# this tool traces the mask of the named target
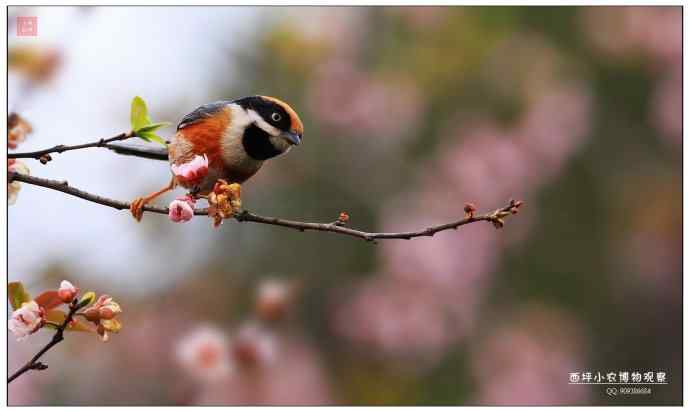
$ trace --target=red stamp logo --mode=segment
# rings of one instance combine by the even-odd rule
[[[37,36],[37,28],[38,30],[37,17],[35,16],[19,16],[16,18],[17,36]]]

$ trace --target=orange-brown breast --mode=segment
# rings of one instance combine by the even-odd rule
[[[209,167],[218,168],[224,167],[221,155],[221,141],[230,121],[230,111],[227,107],[211,116],[187,125],[180,129],[178,132],[191,146],[194,155],[207,155],[209,162]]]

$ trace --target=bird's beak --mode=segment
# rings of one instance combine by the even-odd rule
[[[284,132],[280,135],[291,144],[294,145],[298,145],[300,144],[302,139],[302,135],[297,133],[291,132]]]

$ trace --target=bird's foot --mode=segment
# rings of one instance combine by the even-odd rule
[[[144,212],[143,208],[146,203],[146,197],[138,197],[131,202],[130,207],[130,211],[132,215],[138,222],[141,221]]]
[[[161,189],[148,195],[143,197],[139,197],[133,200],[130,205],[130,211],[133,217],[139,222],[141,221],[143,214],[144,210],[144,206],[158,197],[163,194],[171,190],[175,187],[175,182],[174,177],[168,185]]]

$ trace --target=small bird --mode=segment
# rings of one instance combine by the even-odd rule
[[[202,156],[208,162],[208,172],[200,181],[193,184],[179,177],[174,173],[169,184],[163,188],[146,196],[137,198],[131,203],[130,210],[136,220],[140,222],[143,212],[143,207],[154,199],[179,185],[198,195],[207,195],[213,188],[218,179],[222,179],[229,183],[241,184],[256,174],[266,160],[288,152],[292,147],[300,144],[303,137],[303,125],[297,113],[286,103],[276,98],[257,95],[234,100],[225,100],[203,105],[183,117],[177,127],[177,132],[168,146],[168,158],[173,170]]]

